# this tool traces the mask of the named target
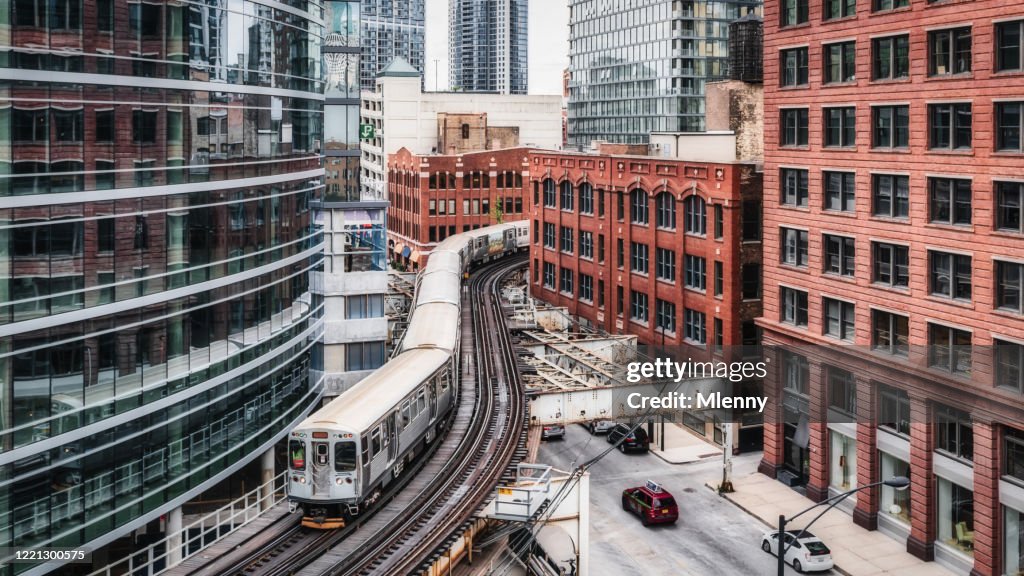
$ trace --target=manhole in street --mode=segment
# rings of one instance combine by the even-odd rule
[[[695,489],[691,487],[686,487],[688,488],[684,488],[684,492],[687,493],[691,493],[695,492]]]

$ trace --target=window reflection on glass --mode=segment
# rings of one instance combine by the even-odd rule
[[[943,478],[938,477],[938,530],[937,539],[946,544],[957,547],[961,552],[973,555],[974,543],[973,498],[973,492],[968,489]]]

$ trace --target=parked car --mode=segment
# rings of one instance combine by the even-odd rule
[[[644,486],[629,488],[625,489],[622,494],[622,505],[623,509],[639,516],[644,526],[662,523],[675,523],[678,518],[678,507],[672,495],[655,482],[647,481]]]
[[[629,451],[634,451],[647,452],[649,448],[649,439],[646,432],[643,428],[638,427],[631,432],[632,426],[627,424],[616,424],[608,434],[607,439],[608,443],[614,444],[622,440],[618,445],[621,452],[625,453]]]
[[[593,420],[586,424],[587,428],[591,435],[608,434],[617,424],[611,420]]]
[[[785,532],[786,549],[784,557],[785,562],[791,564],[797,572],[813,572],[826,571],[832,569],[834,565],[829,548],[818,538],[808,531],[793,530]],[[761,545],[762,550],[773,555],[778,555],[778,531],[764,532]]]
[[[565,430],[563,426],[558,424],[552,424],[548,425],[544,425],[542,431],[542,440],[559,439],[564,439],[565,434]]]

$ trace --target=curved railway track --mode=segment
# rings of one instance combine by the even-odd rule
[[[238,555],[216,568],[216,573],[252,576],[398,574],[416,574],[430,562],[431,556],[451,535],[456,534],[489,497],[495,484],[510,474],[516,460],[525,456],[525,402],[516,366],[516,359],[499,297],[500,285],[516,269],[525,265],[525,258],[517,255],[480,268],[470,279],[469,292],[463,304],[459,396],[446,436],[433,447],[434,452],[424,455],[373,507],[343,529],[330,531],[309,530],[294,524],[282,523],[281,534],[254,550],[239,549]]]
[[[494,486],[505,476],[517,454],[522,457],[525,406],[516,366],[516,359],[498,294],[501,283],[515,268],[524,265],[524,258],[517,257],[484,267],[472,277],[470,284],[470,305],[463,308],[463,335],[473,334],[462,341],[462,373],[461,390],[467,393],[459,405],[456,427],[467,408],[471,411],[472,419],[456,450],[430,492],[426,492],[408,507],[390,528],[351,552],[327,572],[309,572],[317,575],[417,574],[430,562],[430,556],[478,510],[490,495]]]

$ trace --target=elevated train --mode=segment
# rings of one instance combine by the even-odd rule
[[[461,320],[461,290],[464,273],[470,268],[528,248],[528,221],[521,221],[487,227],[454,235],[441,242],[432,252],[418,279],[409,325],[397,356],[353,387],[311,415],[290,433],[288,448],[288,494],[290,510],[303,509],[303,526],[321,529],[339,528],[379,498],[384,488],[403,473],[404,468],[443,433],[453,408],[459,371],[459,351]]]

